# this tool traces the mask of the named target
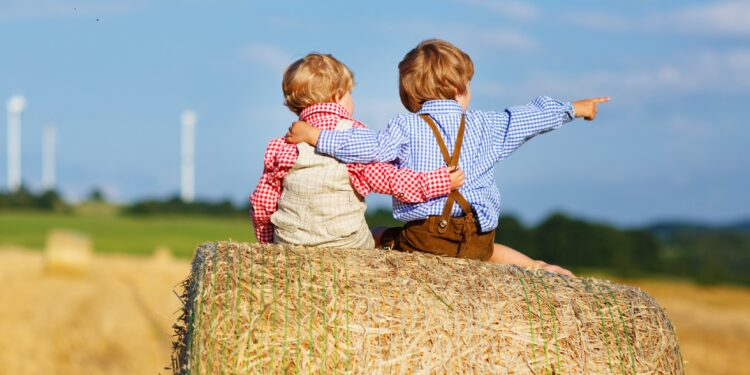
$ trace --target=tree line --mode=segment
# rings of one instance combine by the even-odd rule
[[[511,214],[500,217],[495,241],[515,248],[533,258],[562,265],[576,271],[601,271],[624,277],[655,276],[661,275],[681,277],[703,283],[733,283],[750,285],[750,221],[721,226],[715,226],[677,222],[666,222],[634,228],[619,228],[607,223],[581,219],[562,213],[554,213],[535,225],[528,226]],[[163,199],[145,199],[121,206],[118,211],[123,215],[140,216],[173,214],[245,217],[248,221],[248,205],[236,206],[229,200],[184,202],[177,195]],[[14,193],[0,192],[0,210],[30,209],[62,213],[72,213],[71,207],[56,190],[34,193],[23,187]],[[400,225],[392,216],[389,210],[380,209],[368,213],[366,218],[370,227]],[[106,198],[100,190],[94,189],[86,200],[90,202],[106,202]]]
[[[601,271],[623,277],[664,276],[679,277],[705,284],[728,283],[750,285],[750,222],[724,226],[695,225],[678,222],[661,223],[635,228],[618,228],[610,224],[577,218],[558,212],[550,215],[536,225],[526,226],[513,215],[501,215],[495,241],[517,249],[533,258],[568,267],[577,272],[592,272]],[[392,219],[390,211],[381,210],[368,214],[368,222],[371,226],[392,226],[400,224]]]

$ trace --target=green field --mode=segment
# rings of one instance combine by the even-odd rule
[[[160,216],[138,217],[114,215],[81,215],[32,212],[0,212],[0,245],[12,245],[38,249],[43,249],[48,232],[54,229],[69,229],[88,235],[92,240],[96,251],[148,255],[158,246],[167,246],[175,256],[190,257],[197,245],[206,242],[231,239],[243,242],[255,241],[250,219],[241,217],[235,218],[223,218],[192,216]]]

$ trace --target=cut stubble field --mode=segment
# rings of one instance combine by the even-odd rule
[[[170,363],[172,325],[178,317],[180,302],[174,293],[189,271],[189,259],[198,243],[231,238],[243,241],[253,240],[249,219],[229,219],[174,217],[139,219],[116,217],[87,217],[30,213],[17,214],[0,214],[0,333],[0,373],[25,374],[49,373],[62,374],[114,374],[169,373],[165,369]],[[616,281],[640,287],[655,297],[675,324],[688,374],[750,374],[750,288],[726,286],[704,287],[680,281],[636,279]],[[85,273],[73,275],[46,272],[42,250],[48,230],[58,228],[73,229],[90,235],[97,251]],[[178,257],[146,256],[157,246],[169,246]]]
[[[36,212],[0,212],[0,246],[20,246],[33,249],[40,249],[44,247],[47,234],[54,229],[64,229],[80,232],[90,237],[97,252],[145,255],[151,254],[155,248],[161,246],[168,247],[176,257],[190,258],[196,247],[201,243],[230,238],[242,242],[251,242],[255,240],[250,217],[222,218],[184,215],[139,217],[114,215],[78,215],[55,214]]]

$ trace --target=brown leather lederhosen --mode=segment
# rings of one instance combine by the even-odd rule
[[[483,260],[487,260],[492,256],[495,230],[482,233],[474,211],[470,204],[458,190],[453,190],[449,194],[441,216],[431,216],[426,219],[408,222],[403,228],[393,228],[386,231],[383,235],[381,242],[385,248],[391,248],[407,252],[418,251],[447,256]],[[431,127],[447,166],[457,166],[463,140],[465,125],[465,116],[462,116],[457,138],[452,156],[450,155],[437,127],[429,115],[424,114],[419,116]],[[451,217],[451,213],[454,203],[458,203],[466,215],[459,217]]]

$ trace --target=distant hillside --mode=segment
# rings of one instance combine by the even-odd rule
[[[736,232],[743,232],[750,235],[750,219],[746,219],[726,224],[719,225],[690,221],[668,221],[658,222],[647,226],[646,229],[649,230],[660,238],[665,239],[669,239],[673,238],[677,235],[691,235],[710,234]]]
[[[739,221],[733,224],[728,227],[733,229],[742,231],[750,233],[750,219],[746,219],[746,220]]]
[[[724,282],[750,284],[750,275],[747,271],[750,267],[750,220],[744,220],[724,225],[711,225],[703,223],[687,222],[664,222],[651,225],[647,228],[661,243],[661,257],[663,261],[661,271],[690,278],[694,280],[707,283]]]

